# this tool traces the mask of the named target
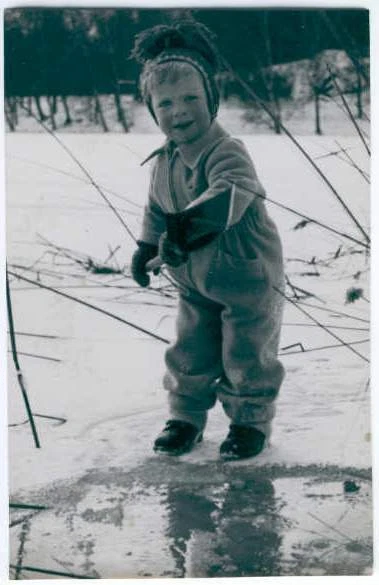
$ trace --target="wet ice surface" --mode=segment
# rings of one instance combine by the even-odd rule
[[[55,418],[36,418],[42,449],[35,449],[11,360],[9,364],[9,413],[10,491],[12,501],[50,506],[42,512],[11,509],[10,551],[12,564],[76,575],[111,577],[142,577],[367,574],[371,566],[371,455],[369,370],[365,359],[369,358],[369,303],[364,300],[345,305],[346,288],[360,285],[369,298],[369,260],[359,248],[352,254],[348,243],[310,224],[302,230],[293,230],[298,218],[269,205],[284,240],[287,273],[293,284],[314,294],[303,307],[362,355],[358,356],[346,347],[329,347],[339,342],[287,302],[280,350],[287,374],[279,396],[271,446],[253,461],[224,465],[218,462],[218,448],[227,431],[228,422],[219,405],[211,412],[203,444],[181,460],[152,457],[151,446],[166,417],[166,396],[161,387],[166,345],[101,314],[12,278],[11,285],[16,330],[54,336],[50,338],[16,336],[33,412]],[[80,172],[49,137],[43,135],[7,136],[8,261],[13,270],[94,304],[169,339],[174,337],[175,298],[137,289],[127,273],[134,244],[92,188],[76,178]],[[138,233],[147,185],[147,169],[138,163],[161,139],[156,136],[64,136],[64,140],[119,207],[134,233]],[[328,191],[283,137],[244,137],[268,193],[274,199],[360,238]],[[345,163],[325,157],[324,168],[364,225],[369,224],[367,186]],[[120,245],[116,260],[126,268],[126,276],[89,273],[62,254],[50,255],[40,235],[59,247],[103,260]],[[334,139],[303,138],[312,155],[322,155],[335,148]],[[362,167],[367,161],[359,141],[349,138],[343,143]],[[29,579],[47,577],[45,573],[22,570],[18,577]],[[320,276],[303,275],[316,269],[308,263],[315,255]],[[359,490],[345,491],[344,482],[351,480]],[[161,275],[153,282],[156,288],[166,283]],[[333,259],[342,244],[342,254]]]
[[[93,470],[76,481],[61,482],[27,495],[35,502],[50,506],[50,510],[35,513],[27,527],[27,538],[23,553],[23,566],[42,566],[57,571],[100,578],[157,577],[225,577],[295,575],[364,575],[370,572],[372,561],[371,489],[370,476],[364,471],[309,467],[303,468],[263,467],[259,469],[231,464],[198,465],[162,456],[147,461],[129,473],[117,468]],[[12,540],[15,546],[25,525],[13,527]],[[24,578],[33,578],[26,570]]]

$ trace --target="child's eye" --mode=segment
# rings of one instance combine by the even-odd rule
[[[171,106],[172,103],[171,100],[163,100],[158,103],[158,107],[162,108],[166,108],[170,106]]]
[[[189,95],[184,98],[185,100],[185,102],[190,102],[194,101],[198,99],[198,96],[196,95]]]

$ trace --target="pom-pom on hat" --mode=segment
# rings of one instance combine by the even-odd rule
[[[219,105],[219,94],[215,79],[215,75],[220,67],[220,60],[218,52],[213,42],[214,36],[204,24],[190,21],[170,25],[158,25],[144,31],[136,36],[135,43],[131,56],[144,66],[141,77],[141,88],[143,97],[152,116],[157,121],[152,107],[151,96],[147,88],[147,80],[153,73],[156,66],[166,63],[178,62],[190,64],[202,77],[208,100],[208,104],[212,119],[216,116]]]

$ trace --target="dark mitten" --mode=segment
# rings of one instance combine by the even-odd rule
[[[150,283],[150,277],[147,272],[146,265],[150,260],[158,255],[158,247],[154,245],[146,243],[142,241],[137,241],[138,247],[134,253],[132,258],[131,269],[132,276],[135,281],[142,287],[147,287]],[[155,275],[158,271],[154,271]]]
[[[166,231],[161,236],[159,242],[159,255],[163,263],[165,263],[172,267],[177,267],[179,266],[188,260],[188,253],[175,243],[169,240]]]

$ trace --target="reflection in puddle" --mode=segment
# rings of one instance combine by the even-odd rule
[[[279,574],[280,520],[276,507],[272,482],[264,479],[231,482],[215,487],[209,485],[201,487],[194,495],[192,487],[187,490],[180,485],[168,489],[167,499],[169,524],[167,535],[171,541],[171,547],[179,575],[183,577],[224,577]]]
[[[28,538],[23,554],[23,565],[51,568],[99,578],[166,577],[225,577],[295,575],[369,575],[372,564],[371,485],[368,480],[355,480],[355,492],[346,492],[346,474],[325,469],[315,470],[298,469],[294,472],[234,465],[209,468],[205,466],[156,460],[129,473],[119,469],[94,470],[76,481],[60,483],[29,496],[31,500],[51,506],[31,520]],[[20,547],[21,527],[16,526],[11,531],[11,555],[14,560]],[[21,578],[37,578],[24,571]]]
[[[318,478],[288,477],[271,480],[257,477],[223,482],[217,486],[206,484],[194,491],[193,486],[186,488],[181,485],[167,487],[167,501],[168,527],[166,534],[171,543],[170,547],[176,566],[176,576],[187,577],[239,577],[248,576],[369,574],[372,563],[371,493],[368,484],[363,482],[361,490],[353,495],[345,493],[343,481],[322,480]],[[245,474],[241,468],[238,473],[242,478]]]

